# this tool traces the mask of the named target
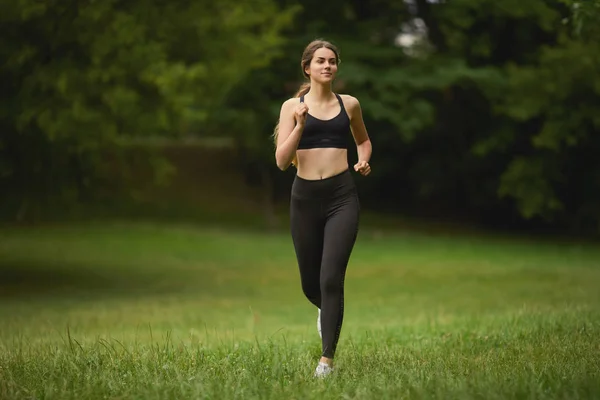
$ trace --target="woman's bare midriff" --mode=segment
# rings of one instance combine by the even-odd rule
[[[297,171],[297,175],[301,178],[308,180],[318,180],[327,178],[341,173],[349,168],[346,149],[332,148],[316,148],[312,149],[297,150],[297,158],[298,162]]]

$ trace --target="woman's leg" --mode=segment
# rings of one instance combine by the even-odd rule
[[[348,195],[330,205],[327,211],[324,235],[324,244],[320,275],[321,295],[321,318],[323,358],[331,360],[334,356],[342,327],[344,308],[344,280],[347,267],[358,233],[360,204],[356,193],[353,189]]]
[[[321,299],[320,276],[323,248],[324,220],[321,215],[321,207],[320,202],[310,199],[296,198],[292,197],[290,205],[290,216],[291,232],[300,274],[302,289],[308,300],[318,308],[321,308]]]

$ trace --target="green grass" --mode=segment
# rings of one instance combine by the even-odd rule
[[[344,325],[337,354],[335,375],[322,382],[311,377],[321,350],[315,326],[316,312],[302,296],[292,245],[288,235],[175,226],[107,224],[47,228],[0,230],[0,399],[295,399],[504,398],[559,399],[600,398],[600,249],[590,244],[540,242],[504,239],[361,232],[347,275]]]

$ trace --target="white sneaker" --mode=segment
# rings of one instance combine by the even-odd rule
[[[328,365],[327,363],[319,362],[316,368],[314,375],[314,377],[321,378],[325,377],[330,374],[334,371],[334,368]]]
[[[321,311],[322,310],[318,309],[317,327],[318,332],[320,337],[322,338],[321,323]]]

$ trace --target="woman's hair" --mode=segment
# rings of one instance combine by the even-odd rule
[[[310,77],[306,72],[306,68],[309,66],[316,51],[321,48],[327,48],[334,52],[338,65],[340,61],[339,52],[337,48],[331,43],[321,39],[313,41],[306,46],[302,55],[301,64],[302,74],[308,81],[303,82],[293,97],[300,97],[306,94],[310,89]],[[277,145],[277,141],[279,130],[279,120],[275,127],[273,136],[275,145]],[[291,163],[296,167],[296,156]]]

